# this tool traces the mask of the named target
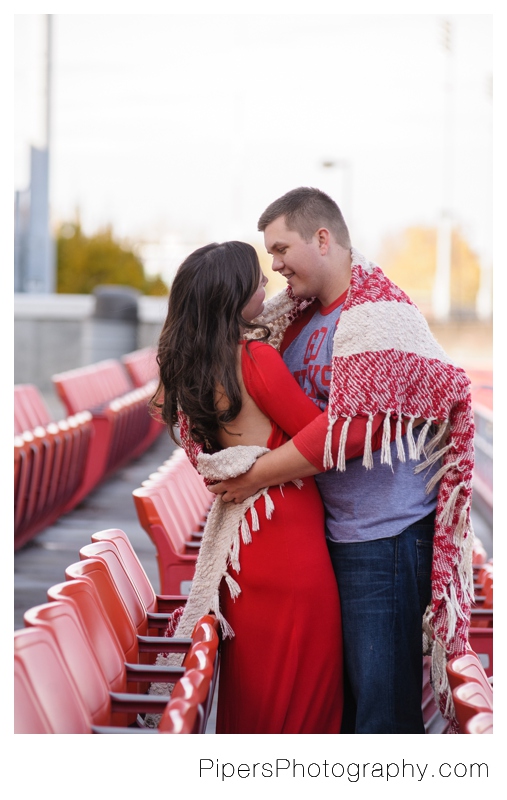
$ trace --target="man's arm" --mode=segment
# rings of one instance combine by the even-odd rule
[[[321,471],[307,460],[297,449],[291,440],[280,447],[260,457],[247,472],[235,478],[229,479],[208,487],[211,492],[222,495],[222,499],[226,502],[241,502],[261,489],[270,486],[286,483],[297,478],[302,478],[314,475]]]
[[[262,488],[288,482],[300,478],[312,476],[324,471],[321,461],[327,428],[327,415],[320,415],[292,440],[260,457],[249,471],[236,478],[223,481],[207,488],[216,494],[221,494],[225,502],[241,502]],[[353,419],[348,430],[345,452],[346,459],[356,458],[363,454],[368,417],[360,416]],[[371,443],[373,451],[380,449],[383,437],[382,424],[384,415],[379,413],[372,419]],[[332,440],[333,461],[336,462],[344,419],[340,418],[333,427]],[[390,441],[394,440],[396,432],[396,420],[392,417]],[[424,419],[420,418],[414,421],[414,428],[422,423]],[[405,423],[401,430],[405,433]],[[306,459],[307,454],[312,461]]]

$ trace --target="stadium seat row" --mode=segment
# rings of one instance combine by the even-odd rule
[[[15,425],[14,452],[15,494],[15,550],[19,549],[39,532],[78,504],[94,487],[124,464],[142,454],[164,430],[164,426],[148,412],[148,402],[157,387],[155,351],[150,347],[125,355],[122,362],[111,359],[53,376],[54,385],[68,415],[64,420],[54,421],[41,394],[32,384],[16,384],[14,395]]]
[[[194,574],[196,561],[206,517],[215,496],[206,487],[204,481],[193,467],[182,449],[177,449],[170,458],[166,461],[137,488],[133,492],[133,497],[140,524],[155,546],[159,571],[161,591],[165,593],[188,594],[189,586]]]
[[[487,560],[486,551],[478,539],[474,547],[473,560],[475,601],[471,613],[471,625],[469,635],[469,642],[472,648],[479,656],[488,677],[493,677],[493,559]]]
[[[28,610],[24,615],[25,628],[14,631],[15,687],[15,733],[204,733],[212,705],[219,659],[218,623],[213,615],[205,615],[196,623],[191,638],[172,637],[175,623],[184,606],[185,598],[177,596],[163,597],[156,594],[126,534],[122,530],[112,529],[94,534],[91,543],[80,550],[80,560],[67,568],[65,581],[47,589],[48,602]],[[159,666],[154,663],[159,652],[180,654],[174,666]],[[163,695],[147,694],[151,682],[167,683],[169,692]],[[143,721],[147,713],[160,719],[157,727],[146,727]]]
[[[492,679],[488,677],[477,654],[471,648],[468,653],[449,661],[447,665],[447,673],[452,693],[456,716],[461,734],[493,734],[493,692]]]

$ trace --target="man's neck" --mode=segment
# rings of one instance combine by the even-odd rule
[[[328,272],[328,278],[322,290],[319,294],[318,298],[323,307],[328,307],[334,302],[348,289],[350,282],[352,258],[350,250],[338,247],[333,254],[333,259]]]

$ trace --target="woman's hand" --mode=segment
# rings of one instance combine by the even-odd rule
[[[217,495],[221,495],[223,502],[229,502],[240,503],[256,493],[261,488],[255,476],[255,464],[248,471],[237,477],[228,479],[215,484],[208,487],[209,491]]]

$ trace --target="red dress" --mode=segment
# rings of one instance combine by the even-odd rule
[[[269,489],[275,507],[270,520],[266,518],[263,497],[254,504],[261,524],[258,531],[252,531],[252,543],[240,547],[240,572],[230,571],[241,587],[241,594],[233,601],[224,581],[221,588],[221,605],[224,616],[235,632],[235,637],[222,641],[216,734],[306,734],[339,733],[342,713],[342,653],[341,620],[338,590],[325,540],[323,504],[313,478],[306,478],[300,490],[292,483]],[[259,407],[272,420],[272,431],[268,444],[269,449],[277,448],[321,413],[299,387],[276,351],[269,345],[253,341],[242,353],[242,370],[246,389]]]

